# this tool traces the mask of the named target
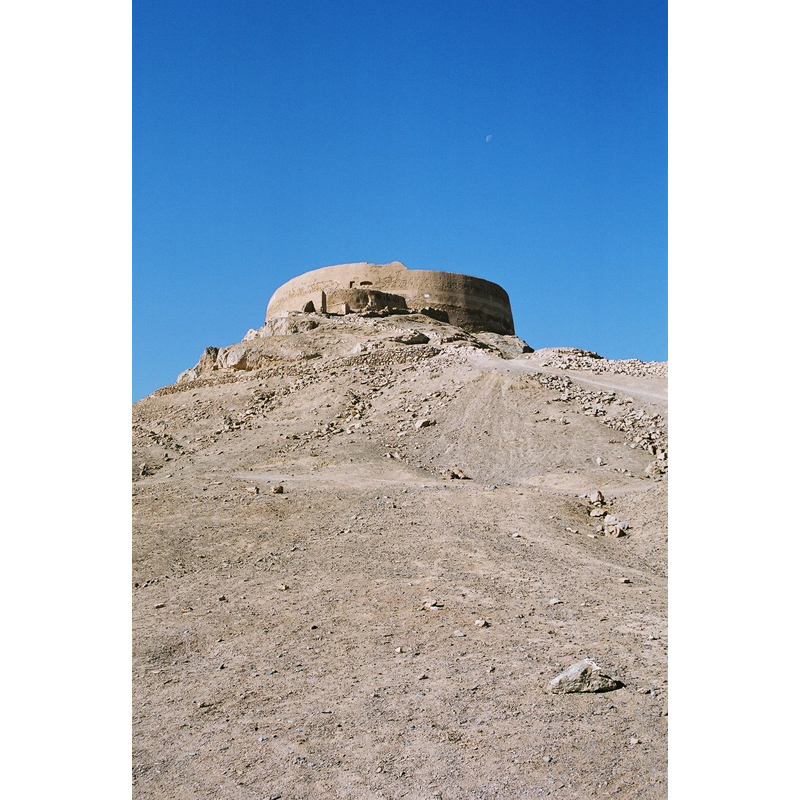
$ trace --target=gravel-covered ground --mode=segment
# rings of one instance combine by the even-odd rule
[[[134,798],[262,800],[266,798],[662,798],[667,796],[667,365],[615,362],[563,348],[527,354],[517,338],[474,336],[423,316],[329,318],[306,314],[251,333],[239,344],[206,352],[197,367],[133,407],[133,766]],[[553,694],[548,682],[566,667],[588,657],[624,686],[605,693]]]

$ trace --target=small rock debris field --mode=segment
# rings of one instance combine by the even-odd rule
[[[423,315],[330,318],[312,314],[275,320],[229,348],[209,348],[194,369],[133,406],[133,797],[245,800],[272,798],[666,798],[667,794],[667,365],[608,360],[568,347],[531,351],[516,337],[468,333]],[[590,676],[595,691],[565,691],[582,675]]]

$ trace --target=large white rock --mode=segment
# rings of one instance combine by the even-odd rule
[[[600,692],[613,690],[622,687],[620,682],[600,673],[598,665],[587,658],[569,667],[550,682],[551,691],[555,693]]]

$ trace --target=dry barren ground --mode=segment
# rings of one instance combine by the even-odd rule
[[[527,353],[514,337],[469,334],[426,317],[340,318],[305,315],[267,326],[233,347],[206,353],[196,369],[133,406],[133,777],[135,798],[249,800],[268,798],[666,798],[667,726],[667,464],[666,365],[607,361],[579,351],[555,349]],[[548,682],[564,668],[588,656],[624,687],[601,694],[552,694]],[[589,502],[596,489],[606,498],[602,508]]]

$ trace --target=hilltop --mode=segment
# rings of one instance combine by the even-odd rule
[[[667,364],[609,360],[574,348],[531,349],[516,336],[469,332],[421,313],[361,315],[289,314],[271,319],[235,345],[207,348],[196,365],[133,407],[134,797],[145,798],[390,798],[667,797]],[[562,669],[588,657],[623,686],[602,694],[553,694],[548,684]]]

